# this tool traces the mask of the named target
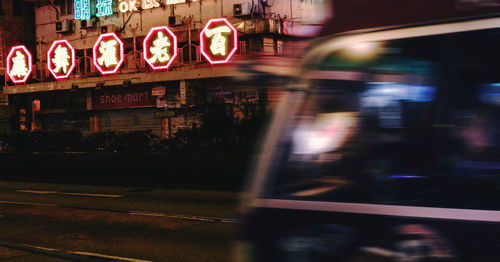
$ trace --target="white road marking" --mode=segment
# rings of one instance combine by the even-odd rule
[[[149,260],[144,260],[140,259],[130,258],[115,256],[106,255],[102,254],[87,252],[81,252],[75,251],[77,252],[71,252],[69,253],[80,255],[98,257],[112,259],[124,261],[137,262],[153,262]]]
[[[133,215],[148,216],[163,217],[176,218],[192,220],[203,221],[217,222],[230,223],[237,223],[240,221],[237,219],[222,218],[214,217],[192,216],[188,215],[178,215],[174,214],[158,213],[154,213],[138,211],[130,211],[129,214]]]
[[[100,197],[116,198],[120,198],[124,196],[123,195],[113,194],[104,194],[84,193],[64,192],[53,191],[49,191],[31,190],[16,190],[14,191],[23,193],[40,194],[49,194],[66,195],[81,196]]]
[[[150,260],[146,260],[131,258],[115,256],[108,255],[96,253],[89,252],[75,251],[69,251],[58,249],[42,247],[38,246],[26,245],[21,245],[29,248],[43,250],[43,251],[58,252],[67,253],[75,255],[86,256],[104,258],[118,260],[122,261],[137,262],[153,262]]]
[[[57,191],[45,191],[29,190],[14,190],[17,192],[27,193],[40,194],[52,194],[56,192]]]
[[[164,217],[184,219],[202,221],[216,222],[231,223],[237,223],[241,222],[237,219],[225,218],[211,217],[195,216],[174,214],[170,214],[154,212],[130,211],[126,211],[106,209],[99,209],[98,211],[110,212],[114,212],[125,213],[131,215],[151,216],[160,217]],[[0,200],[0,204],[28,205],[35,206],[44,206],[65,208],[80,209],[90,209],[84,207],[70,206],[53,204],[35,203],[27,202],[5,201]],[[90,210],[95,210],[94,208]]]
[[[29,202],[25,202],[9,201],[1,201],[0,199],[0,204],[7,204],[24,205],[41,206],[46,206],[57,207],[57,205],[55,204],[36,203]]]

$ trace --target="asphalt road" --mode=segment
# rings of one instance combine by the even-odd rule
[[[0,181],[0,261],[134,261],[138,262],[151,261],[234,261],[234,245],[240,225],[237,209],[241,193],[237,192],[179,189],[167,189],[51,184]]]

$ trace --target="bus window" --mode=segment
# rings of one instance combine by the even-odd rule
[[[445,207],[498,209],[500,201],[500,159],[498,142],[500,98],[500,32],[496,29],[373,42],[364,42],[335,49],[311,71],[310,87],[297,111],[290,112],[291,124],[284,128],[269,179],[263,192],[264,197],[291,199]]]

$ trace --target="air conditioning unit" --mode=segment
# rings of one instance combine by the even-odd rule
[[[100,30],[101,34],[109,33],[117,31],[116,30],[116,25],[103,25],[105,26],[101,26]]]
[[[72,30],[72,24],[71,20],[59,20],[61,21],[56,21],[56,32],[58,33],[71,32]]]
[[[183,23],[182,18],[181,20],[181,16],[177,15],[175,16],[169,16],[168,20],[169,22],[169,26],[171,26],[182,25]]]
[[[91,28],[95,28],[96,26],[96,21],[93,19],[88,19],[86,20],[80,20],[80,28],[84,29]]]
[[[243,16],[248,15],[252,12],[251,11],[252,6],[250,2],[245,2],[241,3],[237,3],[233,4],[233,14],[235,17],[238,16]]]

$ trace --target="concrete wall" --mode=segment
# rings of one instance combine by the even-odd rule
[[[34,6],[34,1],[26,1],[18,0],[23,8],[22,15],[15,16],[14,13],[12,0],[0,0],[1,9],[0,20],[0,30],[3,34],[4,39],[5,55],[7,54],[11,46],[22,44],[26,45],[29,48],[34,48],[36,42],[34,37],[35,33],[35,20],[29,9],[29,5]]]

